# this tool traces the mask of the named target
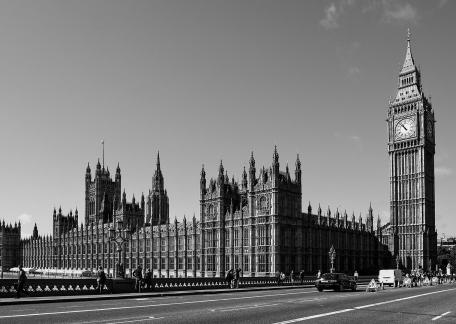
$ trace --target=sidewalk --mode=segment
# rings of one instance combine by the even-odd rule
[[[173,291],[151,292],[137,293],[115,294],[89,295],[61,296],[31,297],[26,297],[18,299],[12,298],[0,298],[0,306],[27,304],[50,303],[99,300],[111,300],[120,299],[137,298],[158,297],[171,296],[194,295],[209,294],[230,293],[248,291],[280,290],[285,289],[303,289],[314,288],[314,285],[297,285],[293,286],[278,286],[256,287],[252,287],[233,289],[224,288],[222,289],[212,289],[190,290]]]

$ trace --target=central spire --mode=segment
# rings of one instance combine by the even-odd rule
[[[159,150],[157,153],[157,158],[156,162],[157,170],[160,170],[160,159]]]
[[[410,33],[410,29],[408,29],[407,32],[407,45],[406,54],[403,66],[401,72],[401,74],[409,73],[415,70],[415,65],[411,50],[410,39],[411,34]]]

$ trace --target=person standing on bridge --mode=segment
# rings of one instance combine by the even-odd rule
[[[142,273],[142,268],[139,264],[135,271],[134,269],[133,275],[135,278],[135,291],[140,292],[141,292],[142,278],[143,280]]]
[[[355,270],[354,273],[354,279],[356,283],[358,280],[359,275],[358,274],[357,270]]]
[[[300,279],[300,284],[303,285],[304,281],[304,270],[301,270],[299,275]]]
[[[230,288],[231,290],[232,286],[233,274],[233,269],[231,269],[227,272],[225,280],[227,284],[228,288]]]
[[[234,282],[234,288],[239,288],[239,286],[240,274],[242,270],[239,268],[238,267],[235,271]]]
[[[147,269],[145,276],[145,285],[147,285],[147,288],[151,289],[152,287],[153,289],[152,280],[152,273],[150,269]]]
[[[102,266],[99,266],[99,270],[97,272],[97,287],[96,289],[97,293],[101,294],[103,290],[106,283],[106,275],[104,271]]]
[[[23,291],[28,295],[24,290],[25,285],[27,278],[26,274],[22,267],[22,265],[19,265],[18,280],[17,287],[17,291],[16,298],[20,298]]]
[[[321,275],[321,270],[318,270],[317,277],[317,279],[320,279]]]

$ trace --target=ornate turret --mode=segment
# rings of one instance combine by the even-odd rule
[[[126,204],[126,195],[125,188],[122,195],[122,205],[125,206]]]
[[[249,164],[249,186],[250,191],[253,191],[254,185],[255,187],[256,175],[255,161],[254,157],[253,152],[252,150]]]
[[[86,181],[87,179],[90,183],[91,179],[91,171],[89,163],[87,164],[86,173]]]
[[[301,184],[301,163],[299,158],[299,154],[297,154],[297,156],[295,164],[295,181],[299,184]]]
[[[398,89],[395,100],[390,104],[397,104],[415,98],[419,99],[422,95],[421,74],[414,61],[411,49],[410,35],[410,31],[408,30],[407,40],[407,44],[406,53],[403,65],[400,72],[398,80]]]
[[[309,202],[307,210],[309,216],[312,215],[312,209],[310,201]]]
[[[373,210],[371,204],[371,202],[368,211],[367,219],[366,224],[367,229],[366,230],[370,232],[373,232],[374,229],[373,224],[374,221],[373,216]]]
[[[38,237],[38,233],[37,224],[35,223],[34,225],[32,237],[33,239],[37,239]]]
[[[217,181],[217,185],[220,186],[223,184],[224,180],[224,169],[222,160],[221,159],[219,167],[219,171]]]
[[[248,181],[247,174],[245,167],[244,165],[244,167],[242,177],[242,190],[246,190],[248,185]]]
[[[164,188],[164,182],[162,173],[160,165],[160,156],[158,151],[157,156],[156,164],[156,168],[152,181],[152,191],[161,192],[163,192]]]
[[[99,159],[98,160],[96,167],[96,177],[100,175],[101,173],[101,165]]]
[[[206,194],[206,173],[204,168],[204,164],[203,163],[201,171],[200,184],[200,193],[202,196]]]
[[[156,169],[152,179],[152,188],[149,192],[147,199],[146,222],[153,225],[159,225],[166,224],[167,220],[169,217],[169,201],[166,189],[164,187],[164,179],[161,168],[159,151],[158,153],[157,151]]]

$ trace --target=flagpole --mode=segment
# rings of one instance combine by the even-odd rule
[[[104,140],[101,141],[102,147],[102,156],[103,170],[104,168]]]

